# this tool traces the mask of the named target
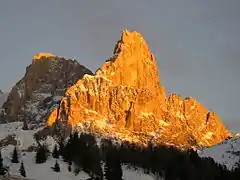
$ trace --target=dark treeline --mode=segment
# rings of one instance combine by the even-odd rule
[[[63,157],[64,161],[68,164],[68,170],[77,175],[81,171],[88,172],[93,179],[103,179],[104,176],[108,180],[123,180],[123,174],[121,164],[131,168],[142,169],[147,174],[153,174],[158,179],[163,178],[166,180],[223,180],[230,179],[232,180],[239,179],[240,175],[240,167],[232,171],[227,170],[225,166],[215,163],[212,158],[200,158],[195,150],[181,151],[173,147],[161,146],[153,146],[150,142],[148,147],[142,147],[126,142],[114,144],[109,139],[102,139],[100,143],[98,143],[93,135],[83,133],[80,135],[77,133],[72,133],[66,142],[60,141],[58,148],[54,148],[53,156],[58,159],[58,154]]]

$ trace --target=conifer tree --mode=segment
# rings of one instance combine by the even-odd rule
[[[19,172],[21,176],[26,177],[26,173],[23,161],[22,160],[20,167]]]
[[[62,137],[59,143],[59,155],[63,156],[64,152],[64,141]]]
[[[79,174],[80,170],[80,169],[79,165],[75,165],[74,172],[75,176],[77,176]]]
[[[59,157],[59,150],[56,144],[55,146],[52,153],[53,158],[54,158],[58,159]]]
[[[106,157],[105,168],[104,166],[105,174],[105,178],[108,180],[122,180],[122,175],[123,175],[120,161],[117,150],[115,147],[111,147],[113,148],[107,152]]]
[[[14,163],[19,163],[18,156],[18,152],[16,146],[14,147],[16,148],[14,148],[11,162]]]
[[[72,158],[73,154],[72,151],[73,147],[72,149],[73,143],[73,136],[74,135],[70,134],[69,138],[66,144],[65,145],[64,147],[63,142],[61,143],[60,144],[59,150],[65,162],[69,162],[67,161],[72,160]]]
[[[94,177],[99,177],[101,179],[103,178],[103,174],[101,166],[101,156],[99,147],[96,145],[95,145],[90,148],[89,147],[88,154],[87,154],[90,164],[89,162],[89,167],[88,167],[91,172],[92,172]]]
[[[60,172],[60,167],[58,161],[56,161],[54,167],[52,169],[56,172]]]
[[[72,170],[72,162],[70,160],[68,163],[68,171],[71,172]]]
[[[4,167],[3,166],[3,161],[1,151],[0,152],[0,175],[2,175],[6,174],[6,171]]]
[[[22,129],[24,130],[28,130],[28,126],[26,118],[23,122],[23,126]]]
[[[48,154],[48,150],[46,145],[40,145],[40,146],[37,151],[36,156],[36,163],[38,164],[43,163],[47,160]]]
[[[0,152],[0,168],[3,168],[3,162],[1,150]]]

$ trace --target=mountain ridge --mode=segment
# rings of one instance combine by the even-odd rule
[[[8,121],[26,121],[36,123],[43,122],[48,115],[51,110],[51,108],[58,105],[58,102],[64,94],[65,90],[73,84],[86,73],[91,74],[93,73],[90,70],[81,65],[75,60],[69,60],[46,53],[40,53],[33,57],[32,63],[26,68],[26,72],[23,78],[19,81],[18,81],[9,94],[7,99],[3,106],[4,113],[6,114],[5,119]]]
[[[60,106],[54,109],[48,120],[48,125],[51,126],[56,122],[64,122],[80,129],[87,129],[103,135],[115,136],[121,139],[146,144],[151,140],[157,143],[165,143],[189,147],[198,145],[207,146],[214,145],[232,135],[224,126],[216,113],[210,112],[193,98],[182,98],[176,94],[172,94],[166,97],[164,88],[160,83],[157,65],[154,57],[141,34],[135,31],[124,30],[120,39],[116,44],[112,55],[94,75],[85,75],[66,91],[65,95],[61,101]]]

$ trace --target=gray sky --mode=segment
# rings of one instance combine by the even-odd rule
[[[140,0],[43,0],[39,1],[27,0],[0,0],[0,89],[7,91],[24,75],[26,67],[31,61],[32,56],[39,52],[50,52],[57,55],[76,59],[82,64],[94,71],[104,63],[112,53],[114,44],[120,37],[121,31],[126,28],[139,31],[144,37],[157,59],[162,83],[166,88],[167,93],[172,92],[179,93],[184,96],[192,96],[209,109],[217,112],[226,124],[233,130],[240,131],[239,105],[240,99],[239,93],[240,89],[239,77],[240,61],[240,0],[234,0]]]

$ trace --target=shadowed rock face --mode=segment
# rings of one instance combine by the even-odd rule
[[[0,90],[0,110],[2,106],[6,100],[8,94],[3,92],[4,91]]]
[[[171,144],[183,147],[188,147],[200,145],[207,146],[213,145],[232,135],[226,129],[215,113],[210,112],[193,98],[188,98],[182,99],[179,95],[173,94],[166,97],[164,88],[160,83],[158,75],[158,71],[154,56],[149,49],[141,34],[137,32],[132,32],[125,30],[122,34],[121,40],[116,43],[113,54],[97,72],[93,75],[85,75],[71,87],[67,90],[64,97],[61,101],[60,106],[54,109],[48,119],[48,126],[56,122],[68,122],[71,126],[85,130],[89,130],[104,136],[114,136],[123,140],[146,144],[150,140],[156,143],[160,143]]]
[[[84,74],[92,74],[90,70],[79,64],[77,61],[69,60],[48,54],[45,56],[46,53],[41,53],[33,57],[32,63],[26,68],[26,72],[24,77],[13,87],[6,101],[3,106],[6,115],[5,118],[9,121],[20,121],[25,120],[30,121],[34,123],[38,122],[42,122],[50,112],[52,108],[57,106],[59,102],[67,88],[73,85],[78,79],[83,77]]]

